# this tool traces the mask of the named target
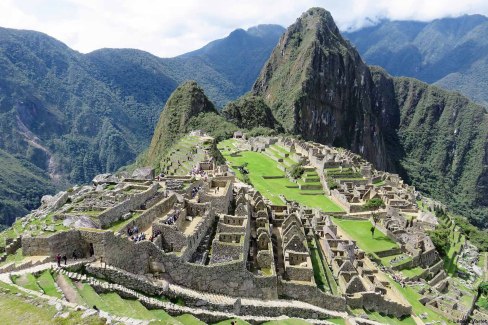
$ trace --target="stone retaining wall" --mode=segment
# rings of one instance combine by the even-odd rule
[[[98,221],[101,228],[106,228],[111,224],[119,220],[126,213],[130,211],[138,210],[146,201],[155,195],[159,187],[159,183],[153,183],[149,189],[140,193],[136,193],[126,200],[115,206],[111,208],[106,210],[97,216]]]
[[[278,283],[278,290],[280,297],[302,301],[324,308],[337,311],[346,311],[346,302],[345,298],[325,293],[318,289],[315,284],[305,285],[297,282],[285,281],[280,280]]]
[[[145,211],[138,217],[131,221],[130,226],[136,226],[140,229],[145,229],[149,227],[153,223],[155,219],[162,216],[168,212],[173,206],[177,199],[175,193],[167,198],[164,199],[158,203],[154,205],[149,209]],[[126,228],[119,230],[119,234],[126,234]]]
[[[49,256],[54,257],[58,254],[65,255],[69,258],[72,258],[73,253],[75,250],[79,257],[88,255],[89,247],[87,243],[82,239],[78,230],[72,230],[56,233],[48,237],[34,237],[26,236],[22,237],[22,252],[24,256]]]
[[[377,311],[385,314],[394,316],[400,318],[404,316],[411,315],[412,311],[412,307],[403,305],[390,300],[385,299],[385,297],[378,293],[374,292],[362,292],[350,297],[347,297],[347,303],[350,308],[354,309],[363,308],[369,311]]]

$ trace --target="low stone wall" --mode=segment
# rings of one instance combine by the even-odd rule
[[[302,301],[324,308],[337,311],[346,311],[346,302],[345,298],[324,293],[313,284],[307,285],[296,282],[284,281],[280,280],[278,283],[278,290],[280,297]]]
[[[101,228],[106,228],[111,224],[119,220],[126,213],[130,211],[137,210],[149,199],[154,196],[157,191],[159,187],[159,183],[153,183],[150,188],[145,191],[133,195],[129,198],[123,202],[103,212],[97,216],[98,221]]]
[[[311,282],[312,284],[313,278],[313,270],[314,269],[297,266],[289,265],[285,265],[285,271],[288,276],[290,280],[298,281]]]
[[[397,255],[402,253],[402,249],[400,248],[394,248],[389,250],[379,251],[375,252],[376,255],[381,258],[391,256],[393,255]]]
[[[351,297],[347,297],[347,305],[353,309],[363,308],[369,311],[377,311],[382,313],[400,318],[404,316],[411,315],[412,311],[412,307],[403,305],[390,300],[385,299],[385,297],[378,293],[374,292],[361,292]]]

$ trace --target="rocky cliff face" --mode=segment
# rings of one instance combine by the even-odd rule
[[[312,8],[303,14],[283,35],[253,87],[253,94],[262,96],[273,112],[277,120],[290,132],[302,135],[305,139],[350,149],[361,154],[378,168],[383,169],[391,167],[387,158],[385,145],[379,122],[374,110],[375,106],[372,95],[374,86],[369,69],[362,61],[356,50],[342,37],[329,12],[320,8]]]

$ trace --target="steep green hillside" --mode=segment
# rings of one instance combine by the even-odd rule
[[[179,87],[172,93],[165,106],[161,114],[147,153],[143,154],[136,164],[141,165],[150,165],[159,168],[162,159],[171,147],[185,134],[192,130],[196,130],[201,129],[216,137],[229,137],[236,128],[234,125],[228,122],[217,112],[215,108],[195,81],[188,81]]]
[[[280,26],[261,26],[244,31],[239,31],[202,49],[181,57],[162,59],[142,51],[127,49],[103,49],[85,55],[72,50],[62,43],[42,33],[0,28],[0,128],[0,150],[11,156],[10,163],[0,167],[8,172],[12,180],[0,183],[0,224],[11,221],[37,205],[42,194],[52,192],[54,187],[63,188],[71,184],[89,182],[97,173],[113,171],[131,162],[149,143],[162,108],[174,88],[188,79],[195,79],[200,82],[214,100],[221,106],[249,90],[250,78],[254,79],[279,37]],[[236,60],[245,68],[246,79],[237,73]],[[44,181],[40,186],[38,178]]]
[[[397,76],[409,76],[450,89],[459,91],[481,104],[488,105],[488,94],[486,90],[488,83],[488,41],[486,37],[488,30],[488,18],[480,15],[467,15],[458,17],[438,19],[431,22],[401,21],[383,21],[374,26],[361,29],[344,35],[356,46],[367,63],[384,67],[390,73]]]
[[[251,129],[257,127],[263,127],[281,129],[281,127],[275,119],[270,109],[261,97],[254,96],[250,93],[241,97],[237,100],[227,104],[222,111],[223,116],[229,121],[234,123],[240,128]]]
[[[54,193],[54,188],[51,184],[49,179],[41,169],[25,160],[17,158],[0,149],[0,230],[2,230],[2,225],[12,224],[16,217],[20,217],[28,213],[30,210],[35,208],[43,195]]]

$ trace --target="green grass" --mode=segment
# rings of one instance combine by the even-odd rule
[[[342,212],[343,210],[330,199],[324,195],[302,195],[300,189],[294,188],[288,188],[285,186],[297,186],[286,177],[277,179],[264,179],[263,176],[285,176],[283,171],[278,168],[278,163],[263,153],[244,151],[240,153],[240,157],[234,157],[230,156],[230,151],[224,148],[233,148],[233,140],[226,140],[219,143],[218,147],[221,151],[224,157],[230,162],[232,166],[240,166],[247,162],[247,169],[249,172],[249,178],[254,187],[264,196],[270,200],[273,204],[280,205],[284,204],[279,197],[280,194],[284,195],[288,200],[293,200],[310,207],[319,208],[325,212]],[[243,176],[236,168],[235,170],[237,177],[242,180]]]
[[[419,315],[423,313],[427,313],[427,319],[424,320],[424,322],[441,321],[448,321],[443,316],[438,314],[431,309],[421,304],[419,301],[422,296],[412,288],[408,286],[403,287],[402,289],[401,285],[389,278],[388,279],[391,286],[396,288],[402,295],[412,306],[412,310],[415,314]]]
[[[90,308],[94,306],[97,306],[97,308],[105,311],[109,312],[109,307],[105,302],[95,291],[90,285],[86,284],[82,284],[78,291],[80,295]]]
[[[13,279],[15,284],[34,291],[42,292],[42,290],[37,283],[36,279],[32,274],[28,273],[27,273]]]
[[[396,248],[399,246],[389,238],[378,229],[375,230],[374,237],[372,237],[370,230],[372,226],[371,222],[368,220],[350,220],[335,218],[333,218],[334,223],[338,225],[342,230],[349,234],[352,239],[356,241],[358,246],[366,252],[369,253],[381,251]]]
[[[134,212],[136,213],[132,213],[131,217],[126,220],[119,220],[113,223],[108,229],[114,231],[112,232],[117,232],[125,228],[128,224],[141,215],[141,213],[139,212]]]
[[[152,317],[159,320],[159,322],[151,322],[151,324],[158,324],[156,323],[165,324],[182,324],[182,323],[171,316],[165,311],[161,309],[154,309],[148,311],[155,317]]]
[[[327,292],[331,292],[330,286],[329,287],[323,262],[319,253],[319,249],[317,246],[316,241],[314,238],[309,244],[311,258],[314,274],[314,278],[317,285],[321,290]]]
[[[457,256],[465,242],[465,236],[455,229],[455,226],[453,226],[450,236],[450,242],[451,244],[447,253],[444,259],[444,268],[448,274],[452,275],[456,273],[457,267]]]
[[[78,324],[89,325],[100,325],[105,324],[106,320],[102,319],[95,315],[81,319],[82,311],[67,310],[71,313],[67,319],[53,318],[57,313],[55,307],[47,304],[46,300],[30,296],[22,292],[13,286],[0,282],[0,309],[1,311],[0,322],[6,325],[29,324],[43,324],[66,325]]]
[[[401,270],[401,272],[405,277],[410,278],[422,274],[425,270],[420,267],[414,267],[416,268],[408,269]]]
[[[1,263],[0,262],[0,266],[11,263],[12,262],[16,262],[16,264],[24,259],[24,257],[22,253],[22,249],[18,249],[15,254],[7,255],[7,257],[5,261]]]
[[[45,270],[37,279],[37,282],[39,286],[44,292],[47,295],[58,298],[62,298],[62,294],[57,290],[54,279],[52,275],[49,270]]]
[[[230,325],[231,323],[231,321],[233,321],[238,325],[249,325],[251,324],[247,322],[240,319],[239,319],[233,318],[235,319],[230,319],[222,321],[213,324],[216,325]]]
[[[203,322],[194,316],[190,314],[184,314],[176,317],[175,318],[176,320],[185,325],[204,325],[207,323]]]
[[[414,319],[413,318],[409,316],[401,319],[391,316],[382,315],[378,312],[364,311],[366,310],[361,309],[353,311],[358,315],[363,314],[367,314],[367,315],[369,319],[383,324],[396,325],[414,325],[416,324]]]

